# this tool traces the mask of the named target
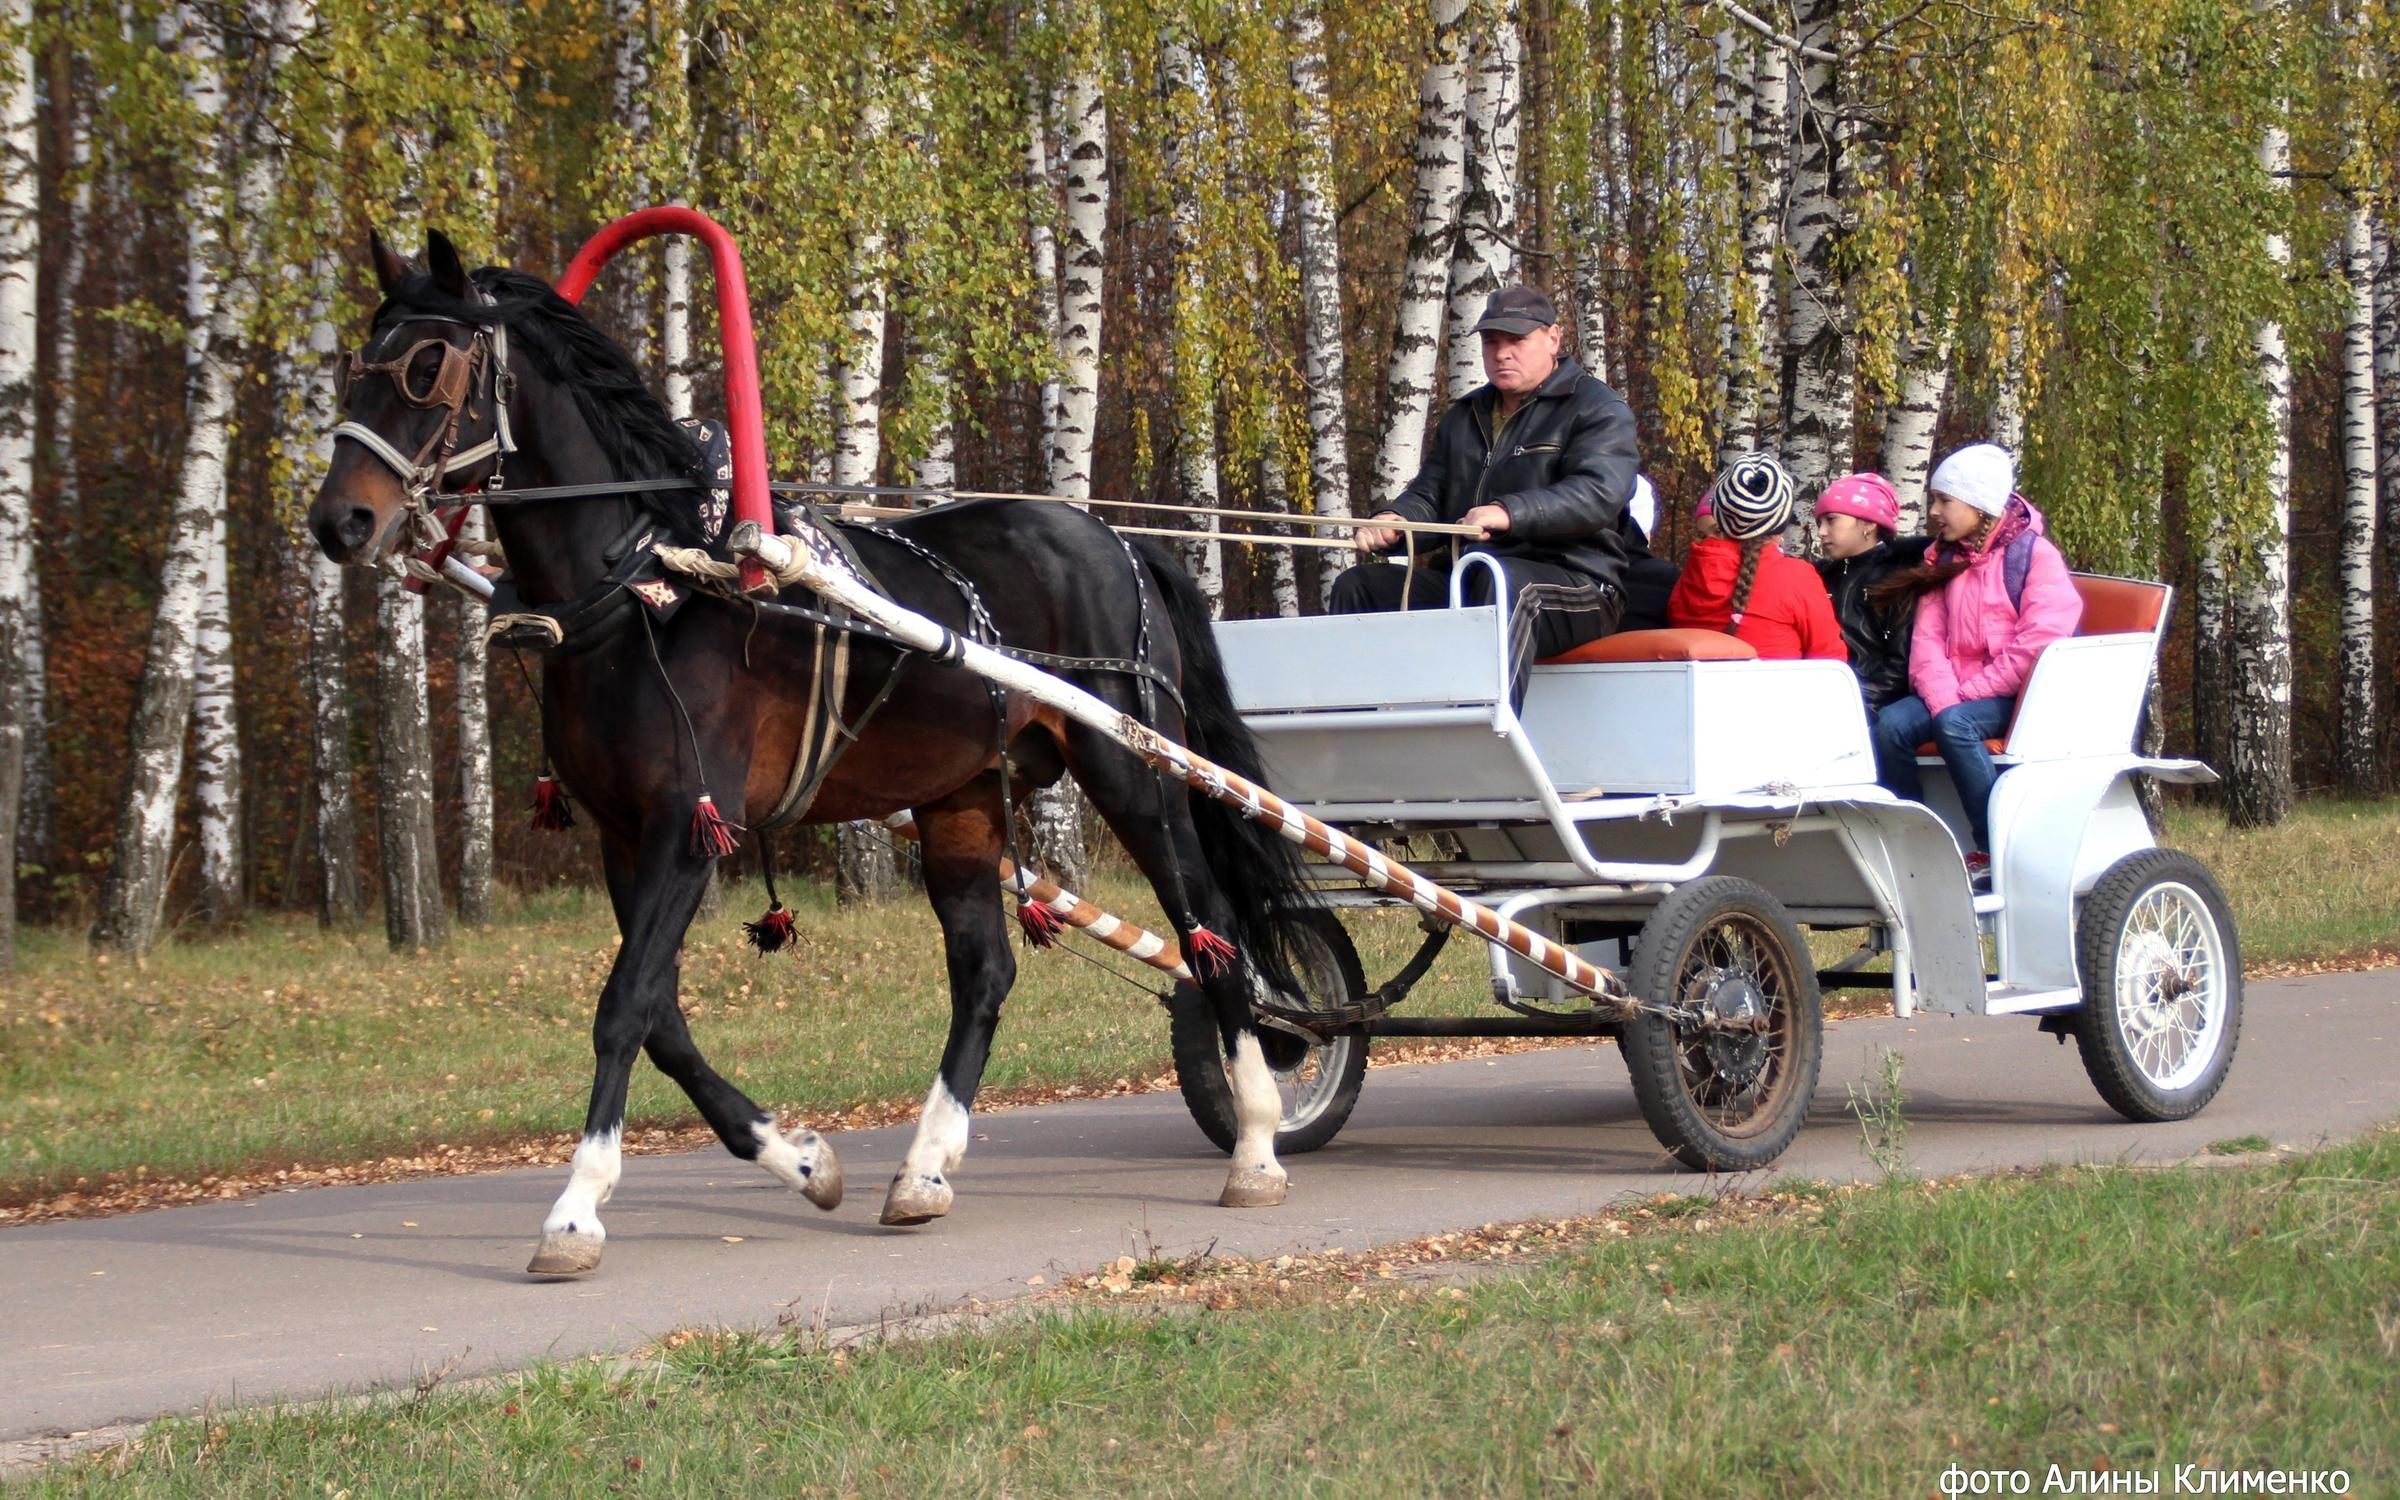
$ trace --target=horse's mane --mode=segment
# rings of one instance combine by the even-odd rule
[[[692,473],[701,463],[700,449],[646,384],[640,370],[626,351],[537,276],[505,267],[488,267],[472,272],[473,283],[494,300],[492,305],[466,304],[439,291],[427,274],[411,275],[390,294],[375,316],[378,325],[396,308],[477,323],[506,325],[514,345],[524,351],[545,379],[568,390],[611,465],[625,478],[674,477]],[[635,497],[689,544],[702,544],[696,492],[648,492]]]

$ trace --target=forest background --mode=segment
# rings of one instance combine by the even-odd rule
[[[2393,250],[2400,6],[2389,0],[1786,0],[1414,0],[708,2],[704,0],[236,0],[207,4],[0,1],[0,838],[18,912],[133,950],[263,905],[350,923],[381,902],[396,946],[439,944],[450,920],[488,921],[494,888],[590,879],[589,833],[533,834],[522,808],[541,759],[528,675],[483,653],[479,607],[326,565],[298,526],[329,452],[334,368],[372,311],[369,228],[411,251],[437,226],[469,255],[552,274],[600,222],[647,202],[691,202],[736,232],[758,316],[771,455],[780,476],[1245,508],[1367,514],[1413,473],[1432,414],[1482,378],[1468,323],[1490,289],[1523,279],[1553,293],[1578,356],[1630,399],[1662,503],[1658,550],[1680,555],[1694,496],[1727,454],[1778,450],[1808,496],[1854,467],[1889,473],[1913,510],[1934,454],[1987,436],[2022,454],[2022,485],[2078,568],[2169,579],[2181,590],[2152,724],[2166,747],[2219,764],[2236,824],[2275,823],[2304,790],[2386,791],[2400,759],[2400,253]],[[586,305],[643,359],[677,411],[718,409],[713,286],[704,258],[656,244],[619,259]],[[1184,556],[1226,615],[1314,610],[1341,554],[1187,538]],[[1073,807],[1042,809],[1044,857],[1076,874]],[[842,870],[861,889],[887,878],[854,836]]]

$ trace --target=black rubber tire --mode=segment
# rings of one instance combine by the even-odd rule
[[[1193,986],[1179,983],[1169,1001],[1171,1045],[1181,1094],[1198,1127],[1221,1151],[1232,1152],[1238,1128],[1215,1013],[1205,996]],[[1280,1157],[1319,1150],[1336,1136],[1354,1109],[1367,1063],[1368,1039],[1362,1025],[1339,1032],[1326,1049],[1313,1049],[1292,1033],[1265,1027],[1259,1033],[1268,1066],[1286,1075],[1319,1050],[1321,1066],[1329,1053],[1334,1072],[1329,1092],[1308,1118],[1278,1131],[1274,1147]],[[1294,971],[1311,988],[1310,1001],[1330,1005],[1358,999],[1366,988],[1357,950],[1333,912],[1314,910],[1304,915],[1286,949]],[[1339,983],[1340,994],[1316,994],[1316,988]]]
[[[1662,1003],[1697,1003],[1697,988],[1715,976],[1745,972],[1753,978],[1773,1024],[1767,1047],[1783,1049],[1760,1066],[1757,1102],[1739,1121],[1713,1117],[1693,1092],[1722,1080],[1698,1032],[1677,1029],[1662,1017],[1643,1015],[1625,1024],[1620,1041],[1643,1116],[1662,1145],[1688,1167],[1715,1173],[1765,1168],[1783,1153],[1800,1130],[1816,1088],[1823,1055],[1821,998],[1810,948],[1787,912],[1763,887],[1739,877],[1716,876],[1682,884],[1663,898],[1638,938],[1629,980],[1637,996]],[[1739,956],[1707,947],[1731,934],[1755,945],[1758,956],[1746,964],[1722,964],[1713,959]]]
[[[2133,853],[2109,868],[2079,904],[2077,914],[2077,963],[2085,1000],[2075,1013],[2075,1032],[2086,1071],[2103,1100],[2124,1117],[2140,1124],[2187,1119],[2204,1108],[2221,1088],[2239,1044],[2243,991],[2239,939],[2226,897],[2205,863],[2178,850],[2150,849]],[[2161,886],[2180,885],[2199,897],[2221,947],[2225,988],[2223,1026],[2216,1039],[2214,1054],[2199,1075],[2178,1088],[2161,1088],[2138,1064],[2115,1001],[2118,961],[2125,927],[2147,895]]]

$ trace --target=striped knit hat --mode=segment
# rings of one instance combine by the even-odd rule
[[[1791,522],[1796,491],[1792,477],[1773,456],[1751,452],[1733,460],[1720,474],[1712,487],[1715,514],[1721,534],[1734,541],[1745,541],[1776,536]]]

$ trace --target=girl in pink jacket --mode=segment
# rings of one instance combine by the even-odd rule
[[[1884,707],[1875,724],[1880,783],[1905,799],[1923,800],[1916,750],[1929,739],[1939,748],[1972,827],[1971,872],[1988,868],[1988,803],[1997,772],[1984,741],[2004,734],[2037,657],[2050,642],[2073,634],[2081,618],[2081,600],[2060,550],[2046,537],[2042,515],[2014,490],[2014,463],[2004,449],[1979,443],[1954,452],[1937,467],[1929,482],[1929,517],[1936,537],[1923,565],[1896,575],[1877,590],[1878,603],[1920,595],[1910,657],[1912,695]]]

